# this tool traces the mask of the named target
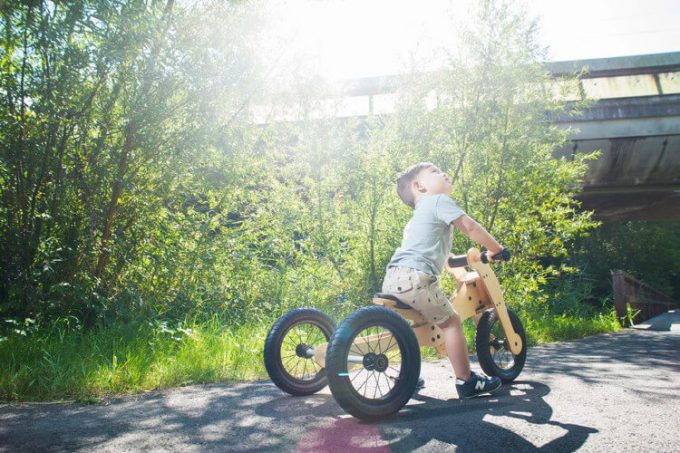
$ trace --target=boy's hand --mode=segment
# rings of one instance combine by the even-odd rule
[[[489,250],[486,254],[488,262],[493,263],[503,261],[507,261],[510,259],[511,255],[510,251],[502,247],[500,251],[493,252]]]

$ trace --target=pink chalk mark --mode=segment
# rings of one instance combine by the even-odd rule
[[[386,453],[390,452],[388,441],[383,440],[380,432],[377,427],[371,425],[363,424],[353,419],[338,419],[331,423],[315,429],[298,442],[296,451],[299,453],[308,452],[349,452]]]

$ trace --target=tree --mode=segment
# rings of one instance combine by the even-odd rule
[[[218,129],[226,139],[243,115],[245,100],[239,95],[252,81],[252,63],[246,46],[236,47],[227,42],[239,29],[211,28],[211,35],[202,34],[206,23],[225,25],[244,18],[231,4],[208,4],[189,13],[169,1],[2,2],[2,121],[0,165],[2,188],[0,239],[4,253],[0,258],[2,310],[9,315],[72,314],[92,320],[107,308],[121,291],[134,292],[129,276],[134,273],[143,288],[148,273],[139,271],[149,265],[144,246],[155,237],[176,200],[187,195],[179,192],[201,178],[197,161],[220,146],[212,135]],[[196,36],[213,39],[199,48]],[[209,102],[209,95],[222,100],[219,106]],[[175,267],[171,259],[163,265]]]
[[[403,82],[398,110],[393,114],[350,119],[336,117],[341,95],[303,67],[298,71],[285,68],[283,55],[262,62],[255,50],[257,33],[265,31],[259,3],[203,2],[187,8],[168,1],[3,2],[0,41],[0,246],[0,316],[75,316],[89,324],[146,316],[178,317],[219,312],[236,322],[255,316],[267,316],[304,303],[325,305],[338,312],[364,304],[381,283],[385,265],[398,244],[410,212],[397,197],[393,187],[399,173],[417,161],[431,160],[451,173],[458,202],[520,257],[503,277],[506,287],[519,296],[554,275],[570,271],[562,259],[573,238],[593,225],[588,213],[581,212],[573,196],[586,167],[587,156],[570,161],[552,158],[552,151],[564,142],[565,134],[550,124],[548,116],[564,107],[552,99],[533,25],[512,3],[481,2],[472,22],[463,29],[460,49],[449,53],[448,68],[430,73],[415,72]],[[457,234],[454,249],[464,251],[469,244]]]
[[[571,161],[553,158],[553,152],[566,142],[566,132],[551,124],[549,118],[566,107],[552,98],[551,77],[543,67],[544,51],[537,46],[535,23],[526,19],[525,13],[510,2],[483,1],[475,9],[472,21],[462,28],[461,46],[449,55],[448,67],[440,71],[424,74],[415,72],[403,87],[399,111],[389,119],[385,131],[397,136],[384,136],[402,170],[419,161],[433,161],[450,174],[454,184],[454,197],[462,207],[516,254],[511,273],[503,274],[506,287],[519,299],[548,278],[572,271],[566,260],[568,248],[575,238],[595,225],[589,212],[582,211],[574,197],[592,156],[580,156]],[[463,253],[470,244],[463,236],[456,234],[453,249]],[[386,210],[377,223],[389,223],[395,221],[394,210]],[[384,238],[393,245],[398,238]]]

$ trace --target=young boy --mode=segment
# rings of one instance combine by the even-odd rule
[[[412,166],[398,180],[397,191],[402,200],[414,209],[413,216],[405,228],[402,243],[391,258],[383,284],[382,292],[392,294],[421,313],[428,321],[438,325],[443,331],[446,349],[456,377],[456,388],[460,398],[469,398],[480,394],[492,392],[500,388],[501,382],[498,377],[488,377],[480,373],[471,372],[467,349],[460,317],[453,309],[438,283],[438,276],[444,267],[452,242],[453,225],[473,240],[488,249],[489,261],[493,262],[493,257],[504,249],[487,231],[465,213],[451,198],[452,185],[447,175],[433,164],[424,162]]]

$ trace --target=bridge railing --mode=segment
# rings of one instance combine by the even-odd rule
[[[629,304],[633,314],[635,315],[632,320],[635,323],[641,322],[663,313],[676,307],[675,301],[668,296],[645,283],[638,280],[626,272],[619,270],[611,270],[614,295],[614,304],[617,315],[624,325],[629,324],[631,320],[628,317],[628,308]]]

